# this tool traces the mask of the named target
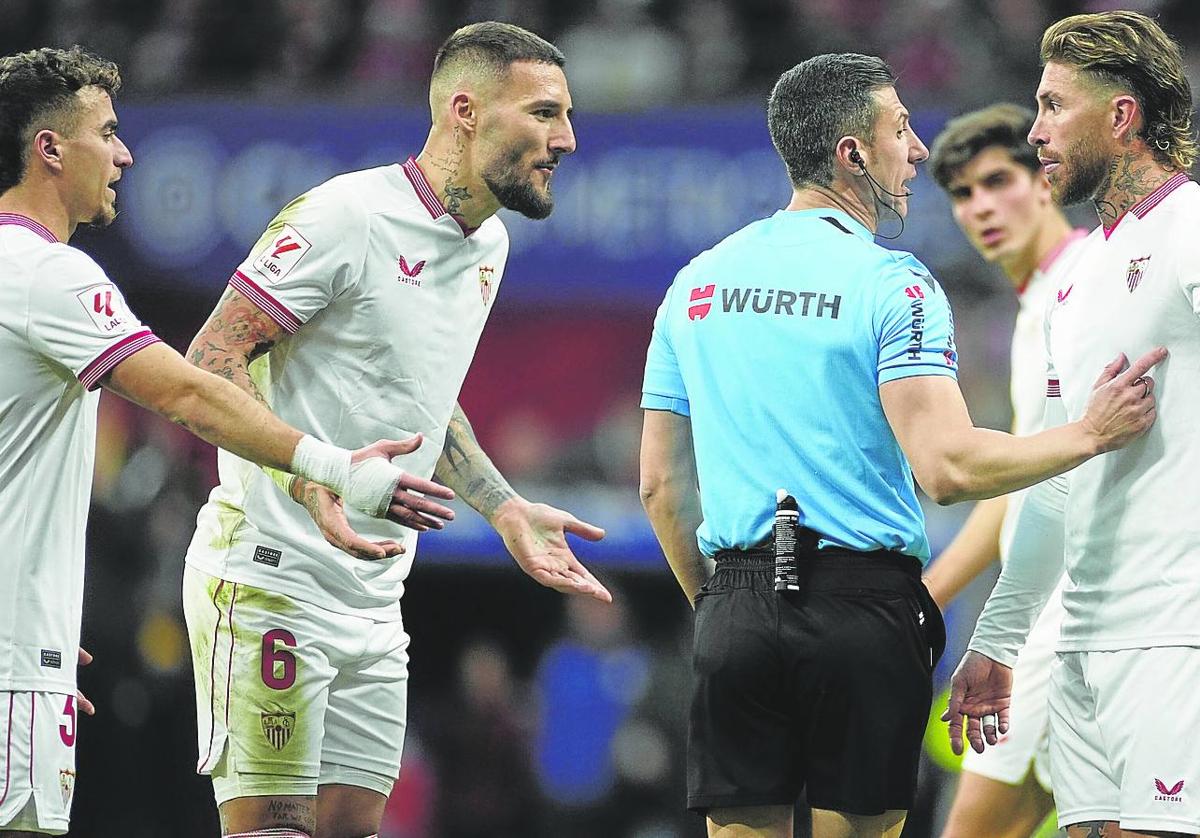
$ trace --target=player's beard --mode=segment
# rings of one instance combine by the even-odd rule
[[[1068,147],[1061,161],[1060,167],[1065,170],[1066,178],[1056,183],[1052,182],[1052,192],[1055,202],[1062,206],[1070,206],[1090,200],[1103,198],[1099,193],[1105,181],[1110,165],[1110,159],[1094,141],[1085,137]]]
[[[524,152],[516,151],[505,158],[495,163],[482,172],[482,178],[489,189],[503,207],[518,212],[531,219],[543,219],[549,216],[553,210],[554,200],[548,184],[545,193],[539,192],[533,184],[532,176],[521,162]]]

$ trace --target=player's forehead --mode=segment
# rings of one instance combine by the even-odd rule
[[[76,95],[78,100],[78,121],[80,126],[87,127],[97,127],[116,122],[116,115],[110,95],[102,88],[95,86],[85,86],[78,91]]]
[[[1082,72],[1073,66],[1063,63],[1049,60],[1044,67],[1039,82],[1036,94],[1037,100],[1056,99],[1077,96],[1084,92],[1085,82]]]
[[[561,67],[550,63],[531,61],[515,61],[509,67],[509,71],[501,87],[501,95],[508,100],[523,104],[527,104],[542,101],[555,104],[567,111],[572,107],[572,103],[565,75]]]
[[[991,145],[982,149],[961,166],[950,179],[949,186],[952,190],[957,187],[968,186],[1003,177],[1029,172],[1028,168],[1015,160],[1010,149],[1001,145]]]

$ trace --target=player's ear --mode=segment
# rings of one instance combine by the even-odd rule
[[[1136,97],[1122,92],[1111,99],[1112,128],[1114,138],[1121,140],[1135,138],[1144,120],[1141,107]]]
[[[453,124],[473,133],[477,128],[479,115],[478,110],[478,103],[474,94],[467,90],[460,90],[453,94],[450,101],[450,111]]]
[[[43,129],[34,135],[30,165],[40,162],[56,171],[61,171],[63,166],[61,150],[62,137],[54,131],[49,129]]]

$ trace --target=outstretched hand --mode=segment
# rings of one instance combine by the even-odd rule
[[[1012,669],[974,651],[967,651],[952,677],[949,705],[941,718],[949,723],[948,730],[952,751],[958,756],[964,752],[964,731],[963,718],[966,717],[966,738],[975,752],[982,753],[986,746],[997,744],[1000,736],[1008,732],[1011,697]]]
[[[327,542],[355,558],[366,560],[379,560],[403,554],[405,548],[395,540],[373,542],[361,536],[349,525],[343,500],[325,487],[298,477],[292,482],[291,493],[294,500],[303,505]],[[443,528],[444,522],[454,518],[453,510],[424,496],[452,500],[455,492],[444,486],[403,472],[394,490],[386,516],[390,520],[418,531]],[[424,440],[420,433],[402,441],[380,440],[354,452],[351,458],[352,465],[373,458],[391,459],[417,450]]]
[[[418,531],[444,528],[444,521],[454,520],[454,510],[427,498],[431,497],[446,500],[454,500],[454,491],[445,486],[404,472],[395,488],[386,517],[394,522]],[[403,441],[380,440],[353,453],[351,459],[352,465],[371,458],[382,457],[388,460],[416,451],[423,442],[423,435],[418,433]]]
[[[521,569],[539,583],[562,593],[583,594],[605,602],[612,602],[612,595],[579,561],[570,548],[565,537],[567,532],[593,542],[604,538],[604,529],[582,521],[569,513],[541,503],[530,503],[516,497],[502,505],[492,520],[493,525],[502,537],[507,548]]]

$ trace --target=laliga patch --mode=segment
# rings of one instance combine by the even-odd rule
[[[76,297],[100,333],[104,335],[117,334],[126,330],[132,318],[120,293],[111,282],[92,286],[77,294]]]
[[[313,245],[290,225],[285,224],[270,242],[253,264],[254,269],[272,283],[282,279],[296,266]]]

